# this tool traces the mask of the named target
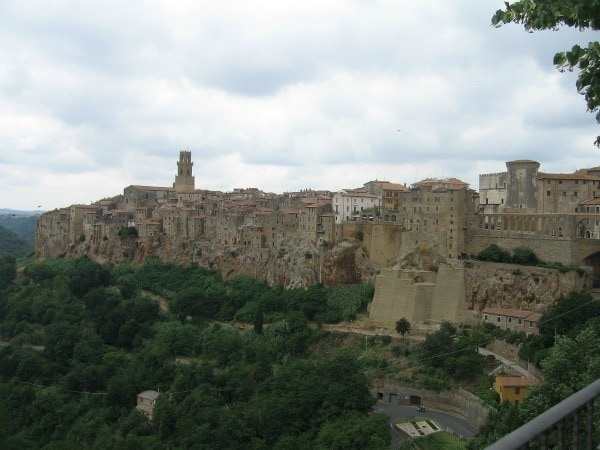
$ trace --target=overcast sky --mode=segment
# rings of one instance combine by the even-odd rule
[[[0,208],[48,210],[119,194],[130,184],[172,186],[180,149],[192,151],[197,188],[229,191],[237,187],[254,187],[276,193],[307,188],[336,190],[357,186],[374,179],[410,184],[427,177],[457,177],[478,188],[478,174],[505,171],[506,160],[536,159],[544,172],[559,173],[599,165],[600,152],[592,143],[600,131],[582,96],[575,91],[575,74],[560,73],[552,66],[553,53],[598,39],[596,35],[569,30],[528,34],[519,24],[493,28],[489,21],[503,0],[430,0],[426,2],[398,0],[251,0],[59,1],[1,0],[0,5]]]

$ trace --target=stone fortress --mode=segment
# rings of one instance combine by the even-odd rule
[[[384,181],[369,181],[362,188],[346,189],[335,192],[306,190],[281,194],[266,193],[256,188],[236,189],[227,193],[195,188],[191,151],[181,151],[177,163],[177,173],[172,187],[130,185],[122,194],[87,205],[73,205],[42,214],[37,224],[35,244],[36,258],[84,254],[100,261],[126,260],[140,263],[153,256],[180,263],[194,262],[221,271],[225,277],[242,272],[289,288],[317,283],[353,283],[375,278],[376,293],[369,315],[376,321],[389,322],[404,317],[416,321],[440,321],[469,322],[484,306],[535,308],[543,294],[546,304],[574,283],[551,281],[552,275],[535,273],[536,284],[555,286],[551,292],[539,293],[542,286],[527,289],[526,300],[508,305],[510,295],[490,299],[491,290],[480,286],[481,280],[469,273],[464,262],[494,242],[508,251],[521,246],[532,248],[543,261],[589,266],[596,277],[600,276],[600,168],[582,169],[570,174],[548,174],[539,172],[539,163],[528,160],[506,162],[507,172],[479,175],[479,193],[457,178],[426,179],[408,186]],[[499,277],[505,282],[509,275],[488,274],[490,278]]]

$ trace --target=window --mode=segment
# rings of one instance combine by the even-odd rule
[[[515,387],[515,394],[518,395],[520,394],[520,387]]]
[[[551,192],[549,189],[546,194],[548,198],[549,197],[551,196]]]
[[[484,321],[487,321],[488,319],[488,315],[486,314],[484,314]]]
[[[531,321],[529,321],[529,328],[532,328],[533,326],[533,322]]]
[[[518,324],[521,325],[522,323],[522,319],[519,318],[518,320]]]
[[[496,319],[499,324],[501,320],[501,318],[500,317],[496,317],[498,318]]]
[[[508,322],[509,324],[512,323],[512,317],[508,317]]]

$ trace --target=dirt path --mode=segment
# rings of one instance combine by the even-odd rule
[[[169,310],[168,305],[168,300],[163,297],[157,295],[151,292],[146,290],[142,290],[142,293],[147,296],[157,301],[159,304],[162,311],[167,311]]]

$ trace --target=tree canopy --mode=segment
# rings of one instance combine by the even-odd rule
[[[395,329],[403,338],[405,334],[410,332],[411,328],[410,322],[404,317],[395,322]]]
[[[504,24],[513,23],[522,24],[527,31],[531,32],[541,30],[555,30],[562,26],[572,27],[581,30],[589,29],[594,31],[600,29],[600,0],[520,0],[512,3],[505,2],[505,9],[498,10],[492,17],[492,24],[498,27]],[[569,50],[556,53],[553,62],[559,71],[579,69],[579,73],[576,85],[577,91],[584,96],[589,112],[596,113],[596,119],[600,124],[600,42],[592,41],[585,47],[575,45]],[[600,136],[596,138],[595,144],[600,147]]]

